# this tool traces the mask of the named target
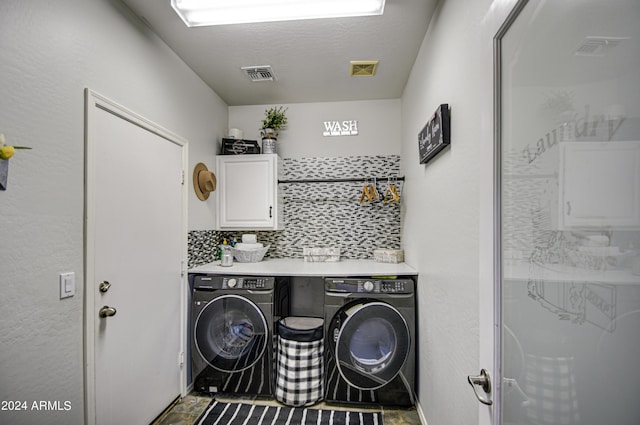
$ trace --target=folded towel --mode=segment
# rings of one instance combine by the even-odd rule
[[[239,250],[254,250],[261,249],[265,246],[261,243],[246,243],[242,242],[244,243],[236,243],[235,248]]]

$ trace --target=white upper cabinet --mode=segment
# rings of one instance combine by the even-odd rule
[[[561,144],[560,157],[560,220],[563,228],[621,228],[640,227],[640,142],[565,142]]]
[[[278,230],[282,228],[282,202],[278,189],[278,178],[281,167],[281,159],[275,154],[260,154],[248,155],[220,155],[216,157],[216,170],[218,182],[218,189],[215,193],[217,209],[216,226],[217,230]]]

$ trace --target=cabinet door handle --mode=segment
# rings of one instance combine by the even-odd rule
[[[269,209],[269,218],[272,218],[272,208],[274,207],[270,206]]]

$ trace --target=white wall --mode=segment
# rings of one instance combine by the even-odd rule
[[[229,107],[229,127],[243,130],[245,139],[261,141],[259,129],[266,109],[272,106],[283,106],[287,108],[288,125],[286,129],[279,132],[277,153],[284,158],[391,155],[400,153],[401,121],[400,99],[386,100],[287,104],[283,105],[267,105],[233,106]],[[324,121],[344,121],[357,119],[359,132],[357,136],[323,137]]]
[[[479,360],[483,346],[479,340],[485,326],[491,331],[492,309],[479,310],[479,298],[492,299],[491,276],[493,119],[492,106],[493,37],[514,2],[509,0],[448,0],[439,2],[402,98],[402,163],[405,175],[403,239],[406,261],[418,269],[420,274],[417,295],[419,335],[418,393],[420,408],[429,425],[478,424],[480,410],[485,415],[489,408],[480,408],[467,381],[467,375],[478,373],[481,367],[491,368],[491,353],[483,366]],[[451,145],[425,166],[418,163],[417,135],[438,106],[447,102],[451,108]]]
[[[84,0],[34,1],[5,0],[0,3],[0,128],[10,144],[32,146],[32,151],[20,151],[10,160],[8,190],[0,193],[0,311],[0,400],[39,401],[71,401],[71,410],[59,412],[0,412],[0,424],[83,424],[83,256],[84,88],[88,87],[187,139],[190,151],[190,169],[186,171],[189,185],[193,165],[200,160],[213,165],[215,142],[227,131],[227,105],[190,70],[160,40],[117,0]],[[213,228],[213,202],[200,203],[190,189],[190,229]],[[69,271],[76,272],[77,292],[74,298],[59,300],[58,274]]]

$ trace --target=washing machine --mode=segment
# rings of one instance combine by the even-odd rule
[[[415,282],[411,279],[396,279],[392,280],[353,278],[337,279],[328,277],[325,281],[324,313],[325,323],[326,401],[344,403],[368,403],[387,406],[414,406],[415,378],[415,300],[414,296]]]
[[[273,395],[273,336],[274,324],[280,317],[280,308],[283,297],[276,288],[276,279],[272,277],[196,275],[193,280],[191,314],[191,367],[194,389],[199,392],[212,394],[217,393],[249,394],[267,396]]]

